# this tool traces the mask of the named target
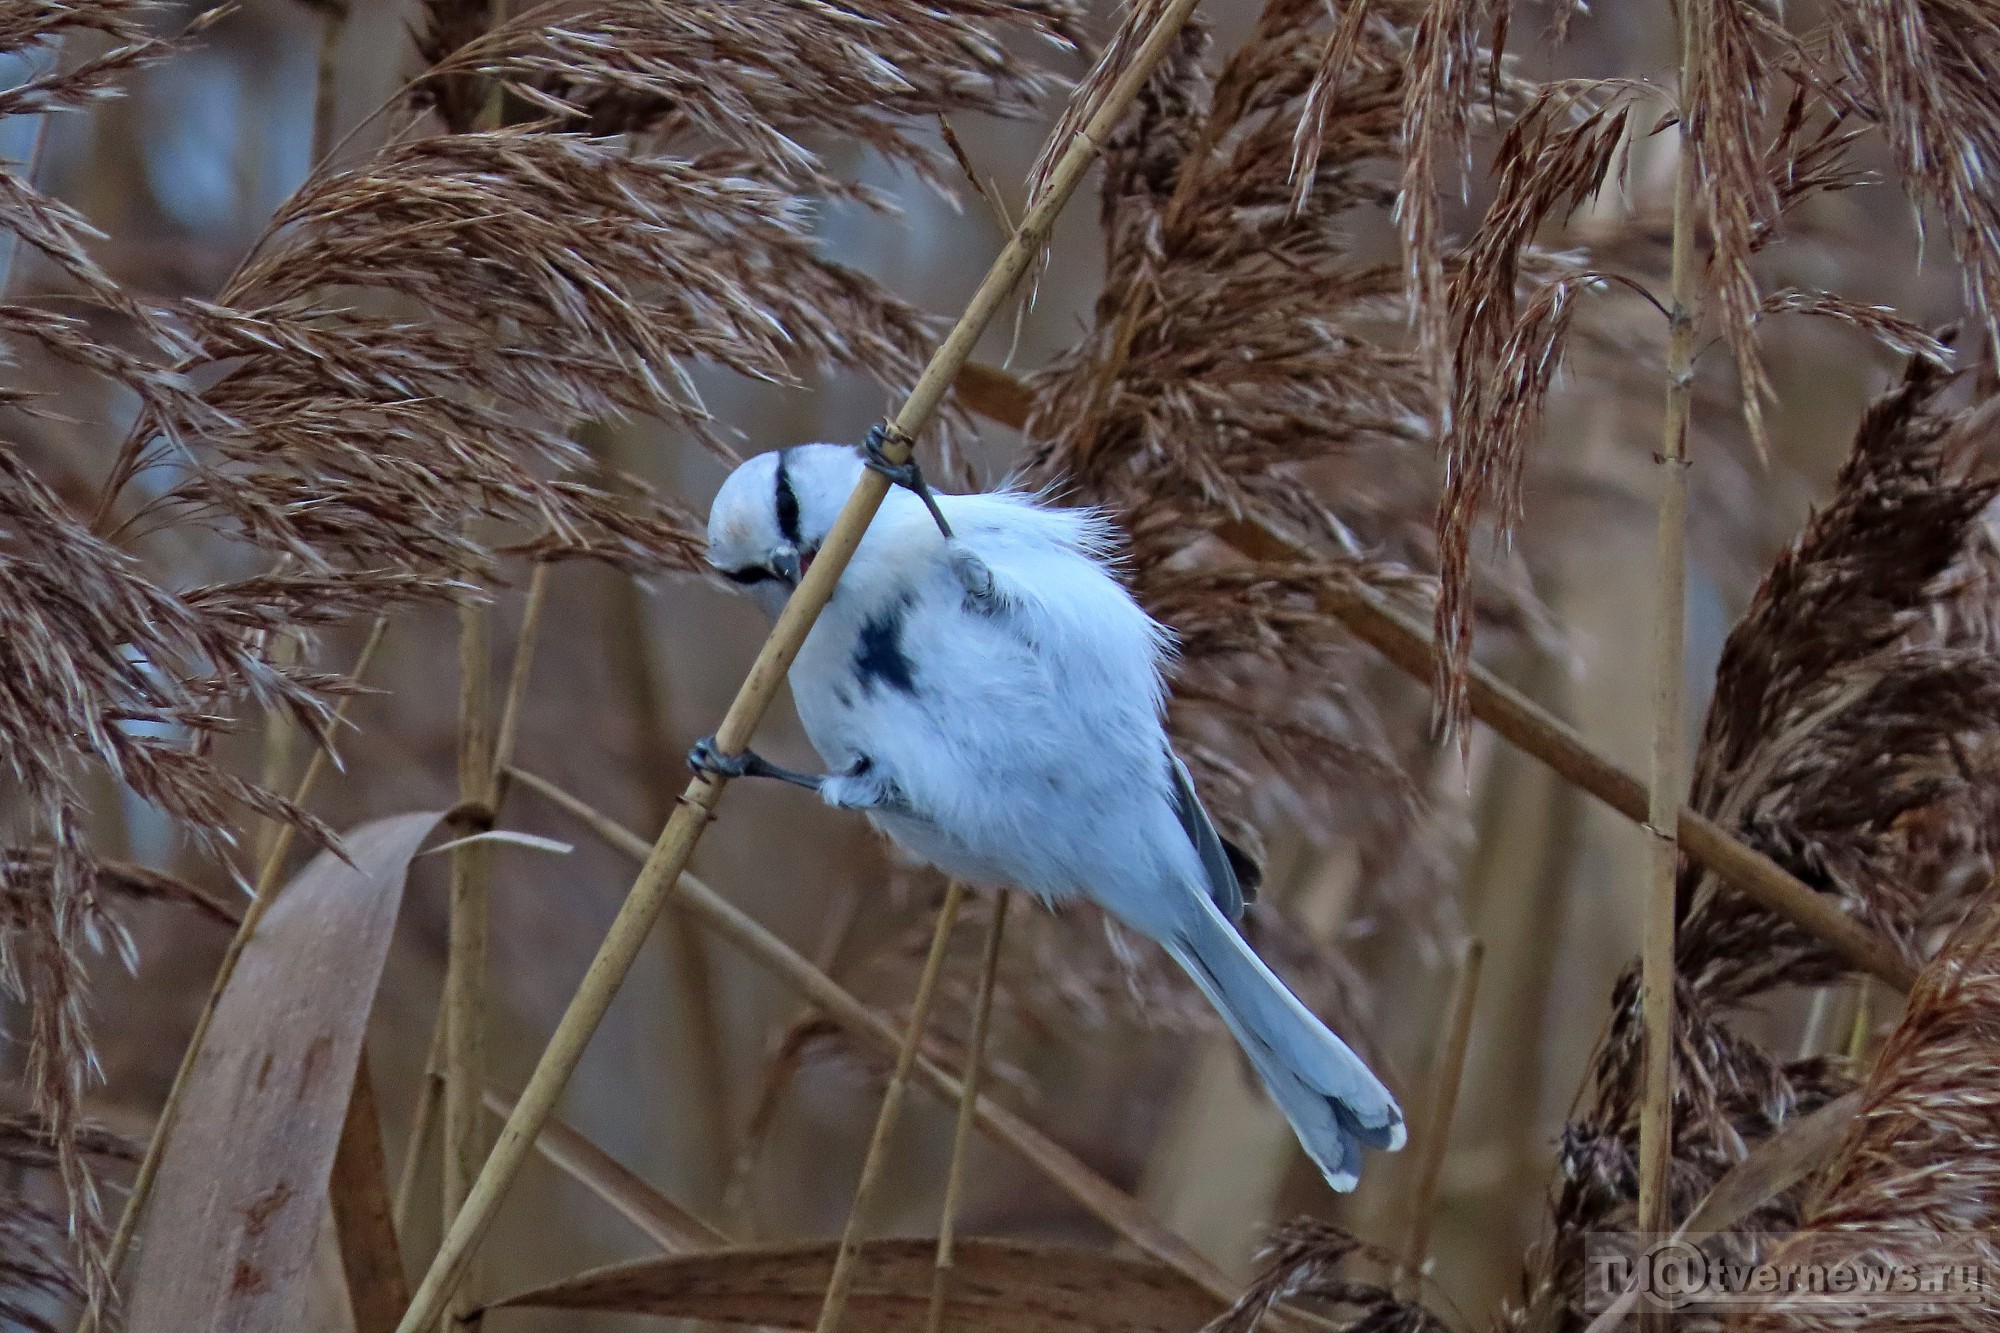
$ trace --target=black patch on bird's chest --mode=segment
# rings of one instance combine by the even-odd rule
[[[781,536],[796,549],[801,542],[800,507],[788,473],[787,460],[788,449],[778,454],[775,478],[775,513]]]
[[[878,684],[914,696],[915,688],[912,665],[903,648],[902,638],[909,602],[905,598],[865,621],[860,630],[853,661],[856,674],[866,692],[872,693]]]

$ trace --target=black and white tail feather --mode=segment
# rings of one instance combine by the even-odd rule
[[[1173,643],[1111,574],[1116,534],[1104,516],[1012,491],[934,497],[950,536],[914,494],[891,491],[789,675],[801,722],[833,776],[806,777],[758,760],[735,760],[733,771],[779,776],[815,789],[829,804],[858,810],[906,849],[967,882],[1024,889],[1052,902],[1081,894],[1164,947],[1212,1002],[1331,1186],[1346,1191],[1357,1184],[1364,1146],[1393,1151],[1404,1143],[1403,1117],[1387,1088],[1266,967],[1235,928],[1245,897],[1233,850],[1215,831],[1164,731],[1164,671]],[[776,613],[809,564],[863,471],[860,455],[840,445],[805,445],[757,456],[732,473],[714,502],[709,523],[710,563]]]

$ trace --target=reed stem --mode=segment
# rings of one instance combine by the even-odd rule
[[[539,639],[539,632],[548,597],[551,564],[543,561],[534,566],[526,596],[523,613],[487,777],[485,801],[491,809],[498,811],[506,787],[508,767],[512,762],[518,738],[528,687]]]
[[[504,798],[507,772],[517,741],[543,613],[547,599],[550,566],[544,561],[534,567],[525,603],[518,640],[488,764],[461,772],[461,795],[473,823],[491,827]],[[479,1132],[476,1097],[473,1107],[450,1097],[448,1063],[454,1012],[463,1013],[464,996],[457,1007],[450,1001],[457,983],[448,955],[445,988],[435,1020],[421,1086],[414,1108],[396,1193],[395,1216],[399,1231],[406,1222],[424,1152],[437,1126],[440,1108],[445,1107],[448,1140],[453,1138],[452,1124],[461,1143],[473,1140]],[[480,1163],[473,1159],[470,1170],[454,1170],[453,1163],[465,1156],[448,1141],[442,1167],[441,1190],[444,1222],[448,1223]],[[454,860],[454,902],[461,886]],[[476,791],[467,794],[474,773],[480,774]],[[470,1061],[483,1070],[483,1054]],[[465,1125],[469,1110],[475,1124]],[[461,652],[469,650],[462,634]]]
[[[952,1149],[942,1205],[929,1308],[926,1321],[926,1333],[941,1333],[953,1265],[956,1230],[971,1134],[975,1123],[983,1064],[1010,894],[1003,891],[995,895],[993,914],[988,930],[978,993],[968,1043],[965,1068]]]
[[[1685,632],[1685,537],[1688,485],[1687,435],[1692,406],[1699,272],[1695,251],[1697,168],[1683,125],[1676,158],[1666,399],[1658,464],[1663,475],[1657,522],[1655,581],[1653,730],[1647,824],[1651,838],[1642,948],[1642,1012],[1646,1037],[1640,1122],[1638,1223],[1640,1231],[1666,1234],[1672,1226],[1668,1181],[1672,1155],[1672,1113],[1676,884],[1680,863],[1679,815],[1686,786],[1684,720]],[[1683,61],[1694,47],[1685,26],[1694,7],[1681,6]],[[1691,85],[1684,67],[1681,87]]]
[[[490,920],[491,845],[477,841],[462,843],[451,851],[448,952],[441,1004],[444,1019],[441,1202],[442,1225],[448,1227],[461,1208],[484,1157],[480,1101],[486,1082],[484,1001]],[[476,811],[465,820],[471,833],[484,832],[492,826],[491,794],[497,733],[492,713],[491,616],[488,604],[477,600],[460,608],[459,796],[462,807]],[[454,1317],[471,1312],[463,1296],[451,1305]]]
[[[854,1279],[854,1266],[862,1243],[867,1212],[887,1160],[887,1147],[897,1124],[914,1061],[921,1045],[935,991],[964,895],[963,885],[956,878],[948,882],[927,958],[918,983],[894,1072],[885,1090],[853,1200],[835,1256],[815,1333],[837,1333]]]
[[[1434,1073],[1419,1162],[1418,1179],[1397,1287],[1403,1299],[1413,1299],[1423,1280],[1444,1166],[1450,1144],[1452,1123],[1462,1082],[1486,946],[1480,939],[1469,941],[1453,992],[1447,1029]]]
[[[443,1091],[443,1045],[445,1037],[445,1015],[441,1005],[434,1023],[417,1098],[413,1108],[410,1128],[406,1137],[405,1155],[400,1168],[393,1208],[393,1221],[399,1236],[406,1233],[407,1222],[424,1156],[436,1128],[437,1114]]]

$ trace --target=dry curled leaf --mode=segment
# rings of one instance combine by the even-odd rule
[[[1216,1300],[1191,1282],[1154,1261],[1125,1259],[1088,1251],[984,1238],[963,1238],[955,1246],[945,1328],[1011,1333],[1182,1333],[1214,1312]],[[715,1320],[790,1329],[812,1328],[819,1314],[836,1245],[815,1242],[740,1247],[614,1266],[503,1299],[490,1308],[532,1307]],[[847,1314],[859,1325],[885,1333],[918,1333],[925,1328],[931,1297],[936,1243],[924,1238],[869,1240],[857,1256]]]
[[[277,897],[224,990],[162,1158],[150,1212],[172,1224],[151,1228],[134,1272],[125,1327],[137,1333],[282,1328],[300,1318],[312,1251],[327,1204],[329,1178],[349,1105],[366,1026],[400,906],[409,863],[443,816],[422,812],[378,820],[342,835],[347,860],[323,851]]]

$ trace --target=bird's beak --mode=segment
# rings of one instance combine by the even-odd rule
[[[805,566],[798,552],[790,549],[784,549],[774,554],[773,563],[774,571],[795,589],[801,580]]]

